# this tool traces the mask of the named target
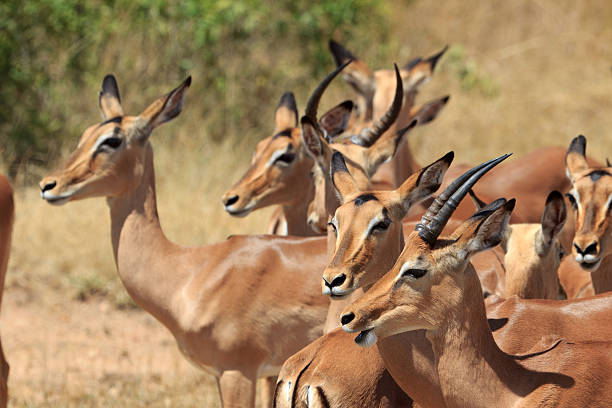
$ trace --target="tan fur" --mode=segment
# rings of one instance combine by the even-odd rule
[[[14,210],[13,191],[7,179],[2,175],[0,175],[0,307],[2,298],[10,251],[11,237],[14,218]],[[4,354],[1,342],[0,340],[0,407],[3,408],[7,406],[8,400],[8,387],[7,389],[9,370],[9,365]]]
[[[286,358],[322,334],[322,324],[329,302],[319,294],[317,279],[325,263],[325,239],[264,236],[234,236],[223,242],[200,247],[181,247],[167,240],[160,226],[156,205],[153,150],[148,138],[153,128],[177,115],[187,86],[187,81],[167,96],[155,102],[139,116],[123,117],[120,122],[92,126],[85,131],[77,148],[59,168],[42,180],[43,198],[55,204],[90,197],[106,197],[111,215],[111,237],[119,276],[133,300],[168,328],[176,339],[179,349],[193,363],[217,377],[224,406],[254,406],[254,386],[256,377],[274,377]],[[122,144],[113,149],[106,147],[93,153],[92,148],[101,135],[112,131]]]
[[[479,281],[469,259],[473,253],[483,250],[500,241],[509,217],[510,207],[503,205],[495,211],[482,217],[478,224],[469,219],[470,227],[456,240],[439,239],[434,248],[425,243],[416,232],[407,238],[405,247],[393,268],[362,297],[346,310],[344,329],[353,332],[369,329],[379,340],[400,332],[425,329],[434,349],[441,390],[447,407],[524,406],[609,406],[612,402],[610,367],[612,363],[612,344],[598,339],[563,339],[553,335],[549,341],[539,341],[541,347],[534,356],[517,359],[506,354],[498,348],[487,322]],[[519,349],[527,343],[533,345],[533,332],[539,330],[537,325],[529,326],[529,330],[508,332],[514,338],[512,342]],[[400,275],[400,270],[409,272],[412,268],[424,269],[426,273],[418,278],[408,275]],[[590,325],[584,314],[592,313],[593,309],[586,307],[583,311],[582,324]],[[414,372],[406,371],[405,376],[412,378]],[[557,302],[562,306],[568,302]]]
[[[612,218],[610,209],[612,193],[612,167],[592,166],[585,158],[584,151],[580,152],[572,148],[580,140],[584,141],[582,148],[586,149],[586,140],[583,136],[579,136],[572,141],[566,160],[567,171],[572,187],[569,194],[573,199],[573,216],[575,224],[575,234],[572,245],[572,255],[584,270],[590,272],[595,293],[601,293],[612,290]],[[580,253],[578,247],[582,251],[589,251]],[[591,258],[587,263],[587,257]]]

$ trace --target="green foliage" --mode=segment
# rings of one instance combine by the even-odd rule
[[[268,125],[268,110],[284,90],[278,86],[302,89],[311,87],[321,75],[333,66],[327,48],[328,38],[349,40],[354,47],[382,42],[387,34],[383,19],[385,10],[381,0],[324,0],[309,2],[258,0],[193,0],[175,1],[153,0],[4,0],[0,6],[0,73],[2,80],[0,91],[0,155],[13,175],[26,164],[45,164],[60,152],[66,141],[74,145],[76,136],[91,122],[96,100],[95,92],[103,75],[111,71],[117,75],[122,92],[133,83],[145,98],[155,97],[191,73],[197,85],[191,95],[200,104],[195,118],[203,123],[205,137],[219,140],[228,134]]]
[[[462,89],[469,92],[476,91],[486,97],[493,98],[499,94],[500,85],[489,75],[482,72],[474,61],[467,57],[462,46],[452,46],[447,54],[445,65],[459,80]]]

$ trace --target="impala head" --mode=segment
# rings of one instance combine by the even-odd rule
[[[562,194],[557,191],[552,191],[547,198],[540,224],[513,224],[508,227],[505,242],[505,256],[504,263],[506,270],[506,296],[517,295],[524,297],[523,290],[530,276],[537,275],[541,278],[545,278],[544,274],[549,275],[552,280],[550,287],[532,289],[548,290],[547,294],[541,293],[537,297],[556,298],[558,291],[558,282],[557,271],[565,253],[558,238],[566,220],[567,213]]]
[[[364,191],[359,189],[346,166],[343,156],[338,152],[334,152],[332,160],[332,180],[336,191],[342,201],[342,205],[337,208],[330,224],[336,235],[335,250],[331,261],[323,273],[322,288],[323,294],[338,297],[346,296],[361,286],[367,286],[375,282],[381,274],[392,266],[403,245],[402,219],[413,204],[431,195],[439,188],[445,173],[453,160],[453,151],[409,177],[397,190],[383,191]]]
[[[125,194],[139,185],[143,174],[146,152],[149,147],[149,137],[154,128],[178,116],[181,111],[185,93],[191,82],[191,76],[168,94],[157,99],[138,116],[125,116],[122,109],[116,80],[111,74],[104,78],[99,98],[99,103],[104,121],[87,128],[81,137],[78,145],[63,164],[40,182],[41,197],[51,204],[59,205],[74,200],[97,196],[113,197]]]
[[[495,246],[501,241],[515,201],[500,199],[479,211],[464,223],[447,239],[439,239],[439,235],[451,216],[456,206],[481,176],[508,156],[506,155],[482,164],[470,170],[453,182],[434,201],[413,233],[407,237],[404,249],[392,268],[359,299],[347,308],[341,318],[342,328],[349,332],[360,332],[356,339],[357,343],[363,346],[373,345],[377,339],[406,331],[438,328],[452,313],[452,309],[460,304],[465,271],[473,266],[468,261],[473,254]]]
[[[572,251],[573,255],[582,268],[591,272],[597,270],[603,258],[612,254],[612,231],[610,227],[612,218],[612,167],[595,168],[590,168],[585,158],[586,144],[586,138],[580,135],[572,140],[566,156],[566,170],[572,185],[567,195],[573,209],[575,220],[575,233]]]
[[[305,198],[298,193],[311,191],[312,181],[309,175],[313,164],[312,160],[303,147],[301,132],[297,122],[298,112],[294,96],[291,92],[286,92],[281,98],[275,113],[275,133],[261,141],[257,147],[250,166],[241,179],[223,195],[222,201],[227,212],[235,216],[246,216],[253,210],[271,205],[294,203]],[[324,114],[320,119],[319,126],[328,136],[340,133],[346,128],[353,106],[352,101],[345,101]],[[315,116],[321,96],[333,78],[345,67],[346,63],[327,76],[315,90],[309,99],[306,110]]]
[[[384,70],[372,71],[365,62],[354,56],[352,52],[333,40],[329,40],[329,47],[337,66],[349,60],[353,61],[343,72],[343,77],[363,99],[366,107],[366,116],[371,113],[374,100],[379,98],[378,94],[385,93],[393,90],[394,73],[390,70]],[[403,85],[403,92],[407,98],[421,85],[430,79],[437,64],[442,55],[446,52],[449,46],[445,46],[441,51],[429,57],[425,58],[417,57],[402,67],[400,72]],[[366,117],[366,121],[372,118]]]

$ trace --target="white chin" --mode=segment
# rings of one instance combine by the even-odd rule
[[[377,341],[377,337],[373,330],[367,330],[359,333],[359,335],[355,338],[355,342],[360,346],[365,348],[373,346]]]
[[[45,200],[50,204],[56,206],[60,206],[66,204],[70,199],[70,197],[58,198],[50,198],[44,197]]]

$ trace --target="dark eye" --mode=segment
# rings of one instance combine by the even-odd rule
[[[327,225],[332,227],[334,231],[335,234],[337,234],[337,230],[335,225],[331,222],[330,221]]]
[[[382,231],[386,230],[389,228],[391,221],[388,219],[386,219],[376,224],[372,227],[371,232]]]
[[[408,277],[412,278],[417,279],[423,276],[427,273],[427,269],[408,269],[402,273],[402,277]]]
[[[569,200],[571,205],[573,209],[577,209],[577,204],[575,199],[574,196],[568,193],[565,194],[568,199]]]
[[[285,164],[290,164],[295,158],[295,154],[291,153],[285,153],[275,159],[274,163]]]
[[[122,139],[117,137],[110,137],[106,139],[100,144],[100,147],[105,146],[107,146],[113,149],[114,149],[118,148],[121,144],[122,143]]]

